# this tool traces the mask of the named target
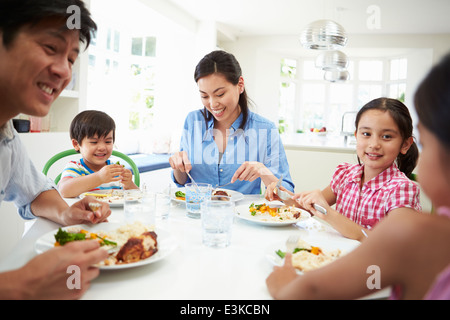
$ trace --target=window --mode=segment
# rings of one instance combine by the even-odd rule
[[[364,81],[381,81],[383,78],[383,63],[382,61],[374,60],[363,60],[359,62],[359,70],[358,75],[359,80]]]
[[[388,96],[391,98],[398,99],[403,102],[405,101],[406,88],[407,66],[407,59],[401,58],[403,59],[392,59],[390,62],[390,75],[388,83]]]
[[[324,80],[324,72],[316,67],[313,59],[281,59],[279,116],[279,132],[284,133],[307,132],[314,128],[326,127],[328,132],[340,133],[342,124],[342,117],[345,112],[357,111],[368,102],[375,98],[387,96],[404,101],[406,86],[407,58],[377,59],[355,58],[350,60],[348,71],[351,79],[342,83],[337,82],[333,83]]]
[[[297,60],[289,59],[282,59],[281,66],[281,70],[280,74],[282,79],[280,86],[280,96],[279,119],[279,132],[282,133],[286,132],[289,128],[293,128],[294,126],[292,115],[295,108],[296,86]]]
[[[87,103],[89,108],[105,111],[115,119],[118,130],[129,130],[142,132],[152,127],[153,112],[155,103],[155,83],[157,59],[157,48],[158,40],[154,33],[155,27],[131,27],[132,22],[119,24],[111,18],[117,15],[117,10],[121,11],[120,17],[131,17],[139,21],[137,13],[146,15],[148,20],[155,20],[153,11],[135,1],[131,1],[131,6],[123,7],[117,2],[107,6],[102,1],[94,0],[91,4],[91,12],[98,25],[98,30],[89,50]]]
[[[132,43],[131,54],[135,56],[155,57],[156,55],[156,37],[140,37],[136,38],[132,38]]]

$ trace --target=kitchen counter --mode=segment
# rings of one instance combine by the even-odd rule
[[[330,133],[300,133],[296,134],[283,134],[281,137],[285,149],[290,150],[318,151],[329,152],[333,152],[354,154],[356,149],[356,141],[353,136],[349,136],[346,138],[343,136]]]
[[[338,165],[344,163],[357,163],[355,138],[353,136],[346,139],[342,136],[330,133],[304,133],[300,134],[281,135],[290,169],[291,176],[295,185],[296,192],[318,189],[322,189],[329,185],[334,172]]]

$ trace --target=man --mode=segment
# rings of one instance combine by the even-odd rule
[[[1,0],[0,6],[0,201],[13,201],[18,208],[19,214],[25,219],[43,217],[63,225],[69,225],[83,223],[96,223],[105,221],[111,212],[109,206],[105,204],[96,212],[89,211],[88,203],[94,199],[84,199],[69,207],[54,187],[53,183],[36,169],[28,157],[17,133],[13,128],[11,119],[20,113],[41,117],[48,113],[52,104],[71,80],[72,67],[80,51],[80,41],[89,46],[91,32],[96,31],[96,25],[81,0]],[[0,274],[0,299],[49,298],[79,298],[89,286],[90,281],[98,276],[98,269],[91,266],[106,258],[107,254],[96,242],[82,241],[51,250],[35,258],[22,268]],[[80,290],[68,290],[66,283],[68,277],[67,268],[73,265],[80,267],[82,286]],[[71,28],[67,20],[72,18],[80,21],[78,28]],[[68,10],[69,6],[76,6],[74,11]]]

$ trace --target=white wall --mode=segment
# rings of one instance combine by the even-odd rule
[[[242,37],[232,42],[221,42],[220,47],[234,54],[241,65],[249,94],[257,105],[257,112],[269,118],[276,119],[277,113],[279,83],[278,85],[280,59],[287,57],[298,58],[316,56],[319,52],[312,50],[306,50],[301,47],[297,36],[261,36],[257,37]],[[349,35],[348,46],[342,50],[350,57],[372,56],[379,54],[396,56],[400,54],[407,56],[410,62],[408,66],[408,89],[406,100],[407,105],[412,106],[412,100],[413,94],[419,83],[429,70],[433,64],[440,60],[443,55],[450,51],[450,34],[441,35]]]

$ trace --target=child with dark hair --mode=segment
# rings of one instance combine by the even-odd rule
[[[358,248],[326,266],[298,276],[291,263],[291,253],[286,254],[285,263],[282,267],[276,267],[266,281],[269,290],[272,296],[279,299],[356,299],[375,292],[368,287],[370,275],[368,266],[376,266],[380,270],[379,277],[380,289],[392,287],[391,299],[417,299],[450,300],[450,251],[448,245],[450,238],[450,129],[448,125],[450,119],[450,54],[435,66],[419,86],[415,96],[415,106],[419,120],[418,127],[422,148],[418,165],[418,179],[425,193],[430,197],[438,214],[411,214],[403,210],[388,216],[380,222]]]
[[[408,208],[412,212],[421,211],[419,186],[408,178],[417,163],[418,155],[418,150],[413,138],[413,128],[411,116],[406,106],[398,100],[386,98],[379,98],[371,101],[361,108],[357,115],[355,123],[356,130],[355,134],[357,142],[356,150],[359,164],[342,164],[337,167],[330,183],[323,191],[317,190],[295,194],[290,193],[299,206],[311,212],[329,223],[344,236],[361,241],[377,223],[390,213],[402,208]],[[279,199],[274,192],[275,184],[267,187],[266,196],[268,200]],[[315,209],[314,204],[322,205],[327,211],[326,216]],[[330,207],[336,203],[335,209]]]
[[[110,116],[103,112],[92,110],[80,112],[73,120],[70,127],[70,135],[74,149],[83,156],[79,161],[71,161],[67,164],[62,173],[61,180],[58,186],[59,190],[64,197],[75,197],[84,192],[101,190],[122,189],[139,189],[132,180],[132,172],[119,164],[112,164],[109,159],[112,154],[115,137],[115,122]]]

